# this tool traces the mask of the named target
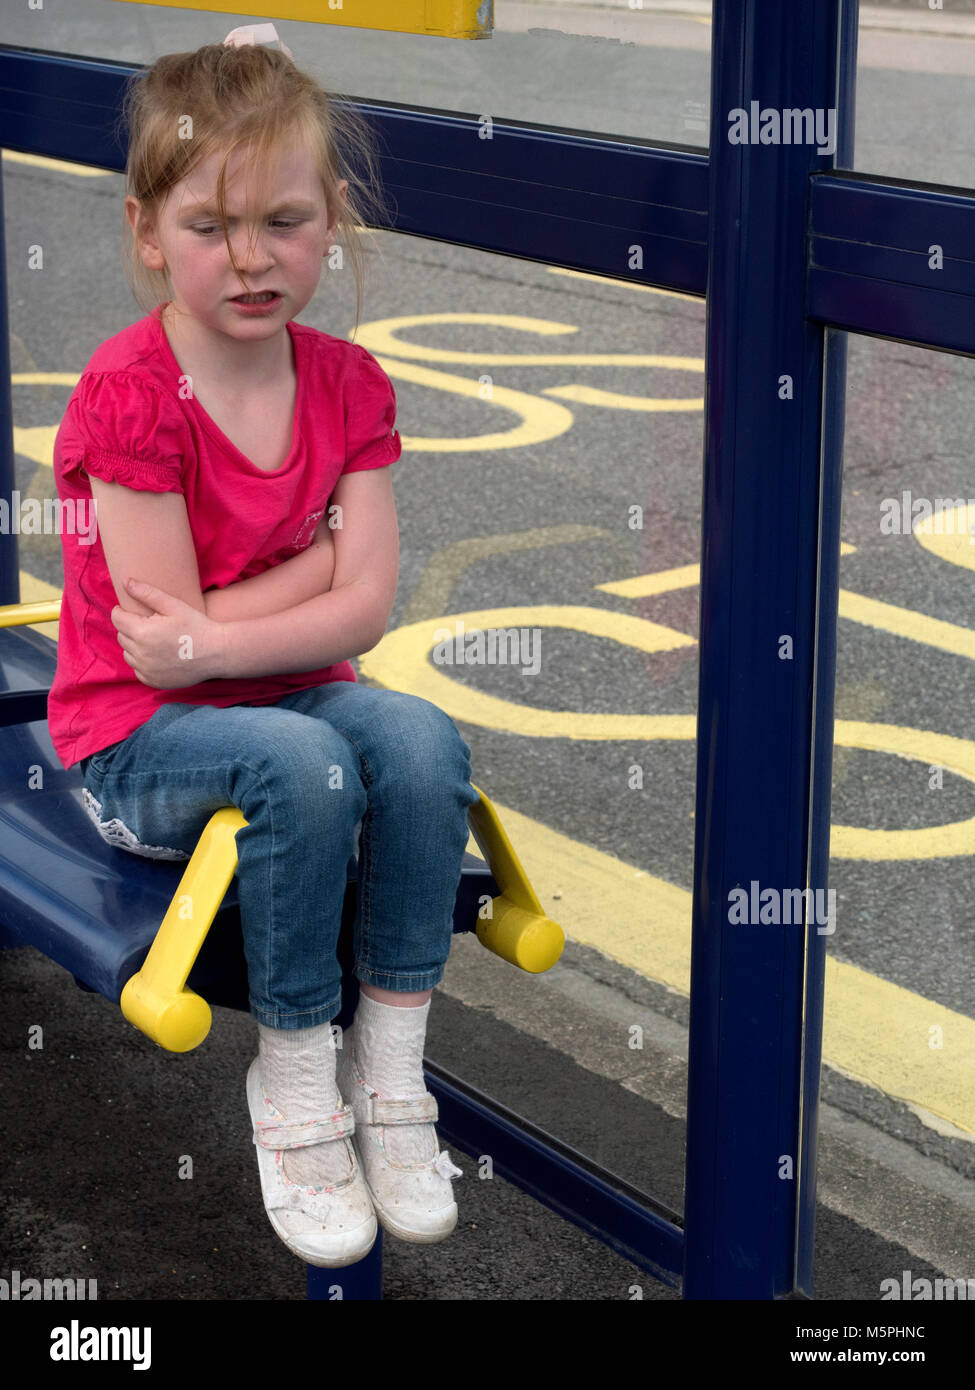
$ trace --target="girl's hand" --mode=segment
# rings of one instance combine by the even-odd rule
[[[117,630],[124,657],[141,683],[159,689],[179,689],[220,676],[220,624],[184,602],[147,583],[133,580],[127,585],[132,595],[154,611],[150,617],[134,614],[117,604],[111,611],[111,619]]]

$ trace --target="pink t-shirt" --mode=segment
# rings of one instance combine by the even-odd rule
[[[270,704],[289,693],[356,676],[350,662],[293,674],[205,681],[185,688],[161,690],[142,684],[126,661],[110,613],[118,602],[98,533],[88,474],[140,490],[184,495],[204,592],[259,574],[307,548],[341,474],[390,465],[401,456],[401,440],[394,427],[396,402],[393,385],[374,357],[364,348],[294,321],[288,322],[297,379],[292,448],[283,466],[270,473],[255,466],[230,441],[194,398],[180,398],[181,372],[161,322],[162,302],[146,317],[104,342],[94,353],[69,400],[54,446],[54,473],[59,498],[76,506],[61,508],[64,587],[60,617],[57,668],[48,701],[48,722],[54,749],[65,768],[135,731],[165,702],[218,705]]]

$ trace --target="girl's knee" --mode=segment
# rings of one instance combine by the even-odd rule
[[[249,781],[248,796],[273,805],[286,806],[290,815],[300,822],[319,824],[339,813],[355,824],[366,811],[367,801],[356,754],[345,739],[321,723],[299,716],[266,721],[261,729],[264,736],[254,749],[241,752],[237,774]]]
[[[414,758],[430,768],[442,770],[445,763],[452,763],[470,770],[470,749],[458,731],[451,717],[439,707],[421,697],[398,692],[396,723]]]
[[[465,808],[478,799],[471,783],[471,751],[449,716],[441,709],[423,698],[402,694],[392,708],[385,748],[377,750],[375,771],[403,807],[410,806],[414,815],[439,817],[446,809],[453,816],[460,802]]]

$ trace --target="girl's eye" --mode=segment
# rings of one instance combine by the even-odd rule
[[[273,226],[291,230],[300,225],[300,221],[296,220],[274,219],[271,224]],[[205,238],[211,233],[221,229],[217,226],[203,226],[192,229],[198,234]]]

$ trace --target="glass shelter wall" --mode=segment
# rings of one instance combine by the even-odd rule
[[[444,991],[495,1016],[497,1045],[474,1033],[460,1058],[452,1029],[441,1037],[434,1007],[427,1055],[679,1211],[682,1199],[683,1063],[666,1021],[686,1022],[687,939],[692,872],[703,385],[703,303],[698,299],[379,231],[370,235],[366,311],[355,339],[379,358],[396,388],[403,458],[392,468],[401,533],[400,587],[384,641],[357,663],[362,679],[428,697],[452,715],[472,748],[474,779],[493,799],[544,905],[571,938],[564,960],[550,974],[530,977],[489,955],[473,937],[456,937]],[[117,264],[117,215],[122,176],[70,169],[39,170],[5,164],[9,242],[20,244],[45,203],[55,231],[47,251],[83,273],[69,230],[80,206],[92,234],[83,259],[86,292],[65,294],[59,280],[10,267],[17,488],[23,498],[54,496],[50,447],[75,378],[99,343],[139,316]],[[539,1046],[565,1047],[596,1089],[586,1129],[558,1085],[544,1087],[505,1053],[502,1038],[518,1053],[526,1027]],[[63,584],[59,536],[20,537],[21,600],[57,596]],[[352,335],[355,301],[352,275],[328,271],[300,320],[337,336]],[[658,1139],[666,1128],[668,1157],[606,1118],[635,1095],[659,1107]],[[664,1033],[656,1037],[646,1011],[662,1008]]]
[[[495,6],[495,31],[488,41],[467,41],[277,20],[274,28],[298,60],[327,90],[430,108],[620,136],[706,146],[710,32],[709,5],[698,5],[694,14],[668,14],[619,6],[557,5],[501,0]],[[253,18],[151,5],[121,5],[112,0],[46,0],[43,11],[3,16],[3,42],[147,65],[164,53],[184,51],[221,40],[239,22],[259,22]]]
[[[471,936],[457,939],[431,1018],[427,1055],[679,1212],[681,1208],[690,900],[693,856],[704,334],[701,299],[413,237],[371,232],[365,317],[356,339],[378,357],[396,386],[405,457],[393,470],[402,536],[400,587],[386,640],[358,663],[363,679],[424,694],[452,714],[472,748],[476,780],[496,802],[547,910],[564,925],[571,943],[548,975],[527,977],[485,953]],[[971,1226],[965,1144],[975,1130],[964,1059],[971,1055],[975,942],[964,887],[974,815],[967,721],[972,699],[970,593],[975,515],[964,430],[971,361],[864,337],[850,341],[833,793],[831,890],[837,906],[828,948],[817,1294],[876,1299],[886,1255],[848,1264],[828,1237],[831,1219],[850,1215],[933,1269],[966,1277],[956,1254],[920,1214],[935,1191],[949,1222]],[[555,33],[548,5],[500,5],[496,39],[476,45],[282,23],[277,28],[303,66],[343,93],[630,138],[703,147],[707,140],[708,17],[572,8],[573,34]],[[96,345],[137,316],[118,263],[120,176],[4,155],[9,245],[30,244],[41,210],[77,291],[11,261],[10,293],[18,486],[24,495],[51,496],[50,447],[70,386]],[[871,19],[861,34],[857,170],[970,184],[958,135],[932,137],[921,39],[884,37]],[[124,30],[111,0],[49,4],[8,26],[6,41],[134,62],[221,38],[235,18],[135,6]],[[56,596],[62,581],[56,538],[21,539],[22,599]],[[352,332],[352,276],[329,274],[301,320],[342,337]],[[964,100],[969,38],[959,35],[943,92],[948,103]],[[874,121],[869,98],[906,73],[896,120]],[[507,634],[504,650],[477,642],[484,630]],[[849,1188],[858,1163],[876,1183]],[[92,235],[78,246],[79,202]],[[482,1027],[457,1027],[463,1005]]]
[[[866,173],[970,188],[975,180],[972,155],[975,144],[975,13],[969,5],[933,8],[922,4],[908,7],[870,7],[865,18],[862,6],[858,49],[855,169]]]
[[[972,1078],[975,1053],[975,919],[970,890],[975,834],[975,744],[972,740],[975,645],[971,605],[975,552],[975,500],[969,443],[975,363],[969,358],[851,334],[849,345],[833,771],[830,887],[836,912],[826,981],[819,1192],[823,1213],[816,1263],[825,1264],[831,1214],[843,1211],[889,1242],[882,1261],[869,1261],[863,1243],[850,1297],[903,1297],[905,1268],[909,1287],[943,1278],[971,1280],[975,1230],[970,1152],[975,1125]]]
[[[547,911],[564,926],[570,942],[560,965],[544,976],[527,976],[485,952],[473,936],[457,937],[431,1016],[427,1055],[679,1214],[682,1210],[690,905],[692,878],[705,307],[700,298],[393,233],[369,232],[365,312],[355,339],[379,358],[395,385],[404,455],[393,471],[402,542],[399,591],[384,643],[357,663],[361,679],[424,695],[451,713],[473,750],[474,779],[494,801]],[[43,216],[48,262],[63,265],[65,278],[31,274],[12,256],[9,279],[17,486],[23,497],[54,496],[50,446],[75,379],[99,344],[139,317],[119,261],[123,179],[118,173],[4,154],[8,246],[31,244]],[[21,26],[9,40],[140,63],[228,32],[234,18],[137,7],[134,29],[111,28],[120,7],[93,3],[50,14],[45,34]],[[300,57],[292,29],[301,27],[313,72],[341,47],[358,57],[385,44],[425,53],[447,41],[279,24],[279,32]],[[300,321],[341,337],[354,331],[353,275],[328,269]],[[20,538],[21,600],[57,597],[63,583],[59,537]],[[463,107],[469,87],[396,86],[378,61],[342,85],[365,94]],[[568,125],[591,117],[584,107],[517,109],[513,114]],[[624,1296],[633,1270],[605,1251],[612,1265],[600,1296]],[[606,109],[606,129],[653,127],[656,113],[644,110],[628,128],[622,101]],[[449,53],[491,69],[491,44],[452,44]],[[505,634],[505,646],[479,654],[476,638],[484,629]],[[433,655],[445,629],[455,635],[444,660]],[[585,87],[591,98],[613,90],[606,76]],[[482,1027],[457,1027],[459,1003]]]
[[[842,1211],[887,1242],[881,1258],[870,1260],[865,1238],[851,1272],[849,1297],[912,1297],[903,1287],[917,1278],[916,1297],[951,1297],[924,1291],[924,1279],[971,1279],[975,1232],[971,1170],[975,971],[975,923],[968,890],[975,820],[971,726],[975,681],[971,599],[975,552],[975,501],[968,436],[975,363],[968,357],[852,334],[848,344],[829,884],[837,919],[829,939],[825,997],[816,1285],[822,1297],[831,1224]],[[975,77],[975,14],[918,7],[860,7],[854,170],[973,191],[971,83]]]

